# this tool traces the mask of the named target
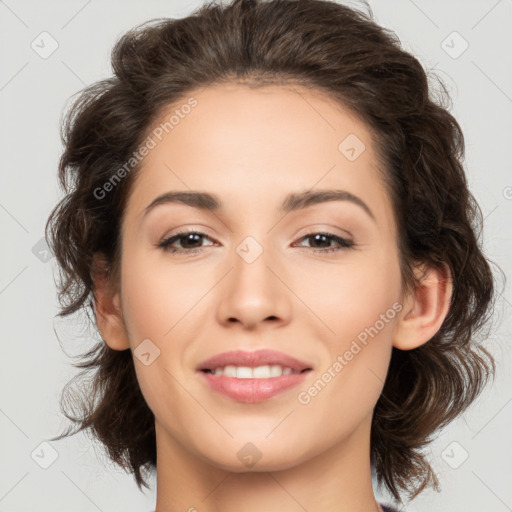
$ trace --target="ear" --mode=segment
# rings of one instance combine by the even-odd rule
[[[452,278],[448,265],[443,262],[443,270],[435,268],[422,266],[415,269],[415,276],[421,280],[413,292],[408,295],[404,301],[402,315],[395,327],[393,346],[402,350],[410,350],[418,347],[430,340],[439,330],[449,310],[453,288]]]
[[[93,262],[91,276],[93,280],[94,307],[97,326],[101,334],[103,339],[109,347],[115,350],[124,350],[130,348],[129,340],[123,319],[118,288],[109,275],[107,261],[104,255],[96,252],[93,256]]]

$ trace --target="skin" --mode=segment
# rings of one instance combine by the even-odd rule
[[[435,335],[447,313],[452,290],[449,278],[438,271],[428,268],[421,285],[406,296],[401,287],[395,221],[390,200],[379,173],[379,162],[367,126],[354,115],[319,92],[296,87],[269,86],[258,89],[233,84],[228,87],[213,86],[190,93],[199,103],[147,156],[130,194],[122,225],[121,289],[99,276],[95,280],[96,316],[105,343],[115,350],[134,349],[148,338],[161,352],[147,367],[135,356],[134,363],[141,390],[155,417],[157,445],[157,512],[191,511],[208,512],[300,512],[364,512],[380,510],[372,491],[369,440],[373,410],[383,388],[393,346],[406,351],[421,345]],[[195,368],[204,359],[231,349],[253,350],[270,347],[309,362],[313,368],[301,385],[256,405],[237,402],[206,387]],[[337,374],[307,405],[296,399],[301,390],[306,392],[367,327],[371,326],[397,302],[402,308]],[[350,200],[325,202],[283,215],[278,209],[286,194],[313,189],[343,189],[361,198],[373,212],[374,219]],[[160,205],[144,216],[144,209],[162,192],[194,190],[218,194],[225,211],[212,213],[179,203]],[[206,234],[192,245],[182,238],[173,247],[202,247],[201,251],[187,255],[166,252],[157,244],[183,229],[195,229]],[[352,240],[356,246],[329,253],[312,252],[340,246],[333,240],[316,241],[304,235],[327,232]],[[248,235],[256,239],[264,252],[249,264],[235,250]],[[367,148],[352,162],[337,147],[352,132]],[[249,468],[237,454],[247,444],[262,457]]]

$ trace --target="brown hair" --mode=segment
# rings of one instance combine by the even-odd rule
[[[430,484],[439,489],[438,481],[422,450],[430,441],[432,434],[462,413],[472,403],[496,368],[492,356],[475,339],[490,319],[495,297],[494,275],[480,248],[481,212],[468,188],[463,168],[464,141],[460,126],[443,103],[449,98],[444,84],[437,100],[431,97],[426,73],[416,58],[402,49],[396,34],[377,25],[368,6],[369,14],[326,0],[235,0],[229,5],[206,4],[184,19],[153,19],[132,29],[119,39],[112,52],[113,76],[83,89],[62,123],[64,148],[59,165],[59,178],[66,195],[51,213],[45,231],[60,268],[59,300],[62,307],[59,317],[90,308],[94,318],[93,254],[104,254],[109,279],[119,282],[120,225],[130,188],[140,166],[135,166],[104,199],[94,194],[131,158],[162,111],[194,89],[224,82],[239,82],[255,88],[269,84],[297,84],[324,92],[358,115],[371,130],[392,201],[397,227],[403,285],[410,289],[416,284],[413,266],[419,261],[436,268],[448,264],[454,285],[450,309],[439,331],[430,341],[411,351],[394,349],[383,391],[376,405],[371,430],[371,457],[379,485],[383,482],[397,500],[401,488],[414,497]],[[143,398],[136,378],[131,350],[114,351],[102,340],[82,356],[80,379],[92,371],[91,386],[82,398],[78,392],[69,393],[70,380],[60,399],[65,416],[76,424],[78,431],[89,429],[104,444],[112,460],[133,473],[139,488],[147,485],[140,471],[157,467],[154,417]],[[65,399],[79,415],[74,417],[65,411]]]

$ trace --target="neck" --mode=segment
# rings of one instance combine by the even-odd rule
[[[157,454],[157,502],[155,512],[238,512],[242,509],[246,512],[302,512],[309,509],[318,512],[382,512],[375,499],[372,486],[369,453],[369,434],[371,415],[350,438],[324,452],[286,469],[271,471],[258,471],[253,468],[246,472],[231,471],[218,467],[189,451],[156,422]]]

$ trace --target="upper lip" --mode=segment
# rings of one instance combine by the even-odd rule
[[[264,349],[255,351],[244,351],[238,350],[221,353],[214,356],[200,363],[197,367],[197,371],[206,370],[212,370],[230,365],[250,367],[256,367],[266,365],[279,365],[290,368],[294,371],[299,372],[305,369],[312,369],[312,365],[284,353],[273,350]]]

